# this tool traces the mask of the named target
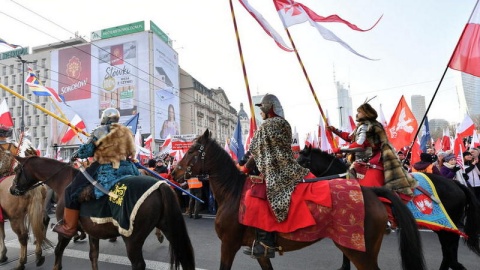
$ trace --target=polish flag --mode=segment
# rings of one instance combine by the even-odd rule
[[[37,156],[41,156],[41,152],[42,144],[40,140],[39,143],[36,149],[36,152]]]
[[[315,148],[319,148],[319,144],[318,137],[316,133],[316,131],[314,131],[313,140],[312,147]]]
[[[388,124],[385,118],[382,107],[382,104],[380,104],[379,115],[380,119],[380,123],[385,127],[389,126],[388,125]]]
[[[474,130],[475,130],[475,126],[473,120],[467,115],[466,115],[462,123],[457,127],[457,131],[458,137],[460,137],[462,139],[465,137],[471,136],[472,135]]]
[[[362,29],[351,23],[341,18],[337,15],[331,15],[327,17],[324,17],[317,14],[304,5],[291,0],[273,0],[279,16],[282,21],[285,28],[289,27],[296,24],[300,24],[308,21],[312,27],[315,27],[322,37],[327,40],[336,42],[338,43],[351,52],[366,59],[373,60],[358,53],[345,42],[338,37],[331,31],[319,24],[321,22],[332,22],[343,23],[353,30],[362,31],[362,32],[371,30],[377,24],[381,18],[379,18],[375,24],[368,29]]]
[[[411,151],[411,157],[410,164],[414,164],[417,162],[421,161],[420,156],[420,155],[422,152],[420,148],[420,143],[418,137],[417,139],[413,145]]]
[[[294,130],[292,136],[292,141],[291,148],[294,154],[294,158],[297,158],[300,151],[299,138],[297,130],[296,132],[296,127],[294,127]]]
[[[451,149],[451,145],[450,138],[448,131],[448,127],[446,130],[445,128],[443,132],[442,143],[442,150],[445,151],[449,150]]]
[[[78,114],[75,114],[75,115],[71,121],[71,125],[76,127],[81,130],[82,130],[86,128],[86,126],[83,120],[82,120]],[[76,131],[74,131],[70,126],[63,137],[62,136],[61,142],[64,143],[65,143],[71,140],[76,135]]]
[[[349,116],[349,124],[350,128],[349,132],[353,132],[355,130],[356,126],[355,122],[352,116]]]
[[[256,130],[256,124],[254,118],[251,117],[250,119],[250,123],[248,137],[246,138],[245,147],[245,151],[246,153],[249,149],[250,144],[254,134]]]
[[[5,99],[3,99],[3,100],[0,104],[0,125],[2,125],[8,127],[13,127],[13,121],[7,103]]]
[[[480,52],[480,5],[477,3],[474,10],[471,15],[470,19],[467,23],[460,38],[453,54],[449,63],[449,67],[456,70],[470,74],[477,77],[480,77],[480,66],[479,62]]]
[[[332,150],[332,145],[327,136],[328,133],[326,132],[325,127],[323,121],[320,121],[320,127],[321,133],[320,140],[320,144],[319,148],[323,151],[331,152]],[[337,145],[339,145],[338,143],[337,141]]]
[[[145,148],[149,150],[150,152],[150,158],[153,158],[152,147],[153,138],[152,135],[150,135],[144,140],[144,144]]]
[[[440,137],[438,138],[437,139],[434,144],[435,144],[435,152],[437,153],[441,151],[442,149],[442,140]]]
[[[472,140],[470,145],[470,149],[479,147],[480,145],[480,141],[476,130],[475,129],[472,137]]]

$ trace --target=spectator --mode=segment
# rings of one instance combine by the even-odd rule
[[[160,160],[157,160],[156,166],[154,170],[158,173],[160,174],[161,173],[168,173],[168,168],[164,165],[164,161],[162,159],[158,159]]]
[[[460,166],[457,165],[456,159],[454,154],[450,154],[444,157],[444,159],[443,166],[442,166],[440,171],[443,176],[450,179],[454,179],[456,175],[456,171],[457,172],[461,169]]]
[[[398,151],[397,154],[398,157],[401,162],[404,169],[408,171],[409,171],[410,167],[410,165],[409,161],[405,159],[405,155],[403,151]]]
[[[149,170],[155,170],[156,164],[156,163],[155,159],[151,159],[149,160],[147,165]]]
[[[416,172],[431,173],[439,175],[443,175],[442,174],[437,167],[433,164],[433,160],[432,155],[431,155],[427,153],[421,153],[420,157],[421,161],[415,163],[412,167],[412,172]]]
[[[475,161],[473,154],[470,152],[465,152],[463,153],[465,168],[465,172],[466,176],[464,176],[465,180],[466,180],[468,185],[472,188],[475,194],[476,198],[480,200],[480,171],[478,167],[478,157]],[[471,151],[474,152],[473,148]]]
[[[199,219],[203,217],[199,214],[201,206],[201,202],[199,200],[195,199],[192,197],[190,197],[188,210],[187,210],[186,214],[188,214],[189,218]],[[196,178],[191,178],[187,180],[188,186],[190,193],[198,198],[202,198],[202,190],[203,184],[199,179],[199,178],[194,177]]]
[[[435,153],[435,149],[430,147],[428,147],[426,153],[432,156],[433,163],[434,162],[437,160],[437,157]]]

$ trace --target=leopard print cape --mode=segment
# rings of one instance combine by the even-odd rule
[[[278,222],[282,222],[286,219],[290,205],[291,195],[295,187],[302,178],[309,173],[309,169],[304,168],[298,164],[291,149],[292,137],[292,132],[289,123],[284,119],[280,117],[273,117],[265,120],[258,130],[254,134],[249,149],[253,155],[259,170],[265,177],[267,192],[267,199]]]

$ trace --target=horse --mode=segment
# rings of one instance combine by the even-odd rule
[[[0,179],[0,205],[4,218],[9,220],[12,229],[17,236],[20,244],[19,258],[18,263],[15,269],[24,269],[27,262],[27,246],[29,238],[30,226],[34,236],[36,248],[35,249],[35,256],[36,266],[42,266],[46,258],[42,254],[43,247],[49,246],[53,247],[52,243],[47,239],[46,234],[49,218],[46,212],[43,208],[44,202],[46,195],[46,191],[44,187],[29,191],[22,197],[10,195],[9,189],[13,182],[14,174]],[[3,220],[0,224],[0,263],[6,262],[9,258],[6,256],[7,250],[5,243],[5,231]]]
[[[147,196],[138,208],[134,222],[135,225],[130,236],[122,236],[126,247],[127,255],[132,265],[132,269],[145,269],[146,265],[143,257],[142,248],[146,238],[154,228],[159,228],[170,242],[170,268],[190,270],[195,269],[194,253],[183,216],[175,194],[167,184],[161,184],[157,189]],[[65,189],[79,171],[68,164],[53,159],[40,157],[29,157],[25,158],[15,157],[19,163],[16,168],[14,184],[11,189],[12,194],[21,195],[33,188],[40,183],[50,186],[59,196],[56,215],[58,221],[63,218],[64,194]],[[90,257],[92,269],[98,269],[99,239],[108,239],[120,236],[119,230],[112,222],[96,223],[89,217],[80,216],[79,221],[80,226],[89,235]],[[55,255],[54,270],[62,269],[62,259],[63,253],[70,240],[58,234],[58,243],[55,249]],[[152,177],[142,176],[131,176],[136,181],[141,181]]]
[[[480,207],[473,194],[468,188],[457,181],[453,181],[439,175],[426,173],[435,187],[439,197],[452,221],[456,224],[459,224],[465,216],[464,232],[469,237],[466,241],[467,247],[476,254],[480,256],[479,236],[480,232]],[[347,165],[339,159],[330,154],[319,149],[313,149],[309,146],[301,150],[297,159],[300,165],[310,169],[312,173],[318,176],[324,176],[345,173],[348,169]],[[462,264],[458,262],[458,249],[460,236],[456,233],[445,230],[435,231],[442,247],[442,260],[440,270],[447,270],[450,268],[456,270],[466,269]],[[341,269],[350,269],[350,264],[344,256],[344,261]]]
[[[178,162],[176,167],[172,173],[172,177],[179,183],[184,182],[189,175],[201,179],[208,178],[210,187],[218,204],[218,208],[215,220],[215,228],[218,236],[221,241],[221,257],[219,269],[224,270],[231,269],[236,254],[242,246],[253,246],[255,228],[245,226],[239,222],[239,210],[242,191],[246,182],[246,175],[240,172],[229,154],[212,138],[208,128],[203,134],[197,138],[182,159]],[[366,251],[360,251],[343,246],[335,242],[336,246],[354,263],[358,270],[379,269],[377,260],[387,220],[385,208],[378,198],[376,192],[394,195],[388,190],[381,188],[361,188],[364,202],[365,216],[365,225],[364,230],[366,247]],[[406,225],[399,242],[402,256],[402,262],[404,269],[424,269],[423,253],[418,230],[415,226],[408,226],[415,223],[413,217],[406,207],[402,205],[401,201],[397,200],[399,204],[398,208],[402,218],[402,224]],[[315,240],[304,242],[289,240],[278,233],[276,242],[286,252],[300,249],[319,241]],[[273,269],[270,259],[261,257],[257,260],[262,269]]]

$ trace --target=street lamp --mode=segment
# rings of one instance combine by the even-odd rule
[[[22,63],[22,91],[21,95],[24,96],[25,94],[25,64],[34,63],[26,60],[23,60],[20,55],[17,55],[18,60],[16,61]],[[25,124],[24,119],[25,111],[25,107],[24,103],[25,103],[24,99],[22,99],[21,106],[21,122],[20,131],[23,133],[25,130]]]

